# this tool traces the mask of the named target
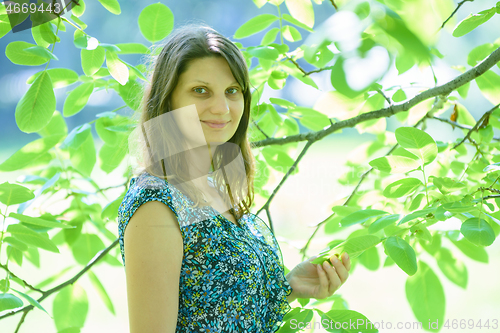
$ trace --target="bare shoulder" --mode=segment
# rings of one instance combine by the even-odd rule
[[[178,306],[179,280],[183,255],[183,241],[177,218],[170,208],[161,202],[151,201],[140,206],[130,220],[124,234],[125,262],[130,329],[130,333],[141,332],[174,332],[176,326]]]

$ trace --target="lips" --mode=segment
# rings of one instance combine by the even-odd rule
[[[229,123],[224,121],[218,121],[215,120],[211,121],[203,121],[201,122],[212,128],[223,128]]]

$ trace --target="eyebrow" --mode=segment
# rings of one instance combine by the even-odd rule
[[[206,85],[210,85],[210,83],[208,83],[208,82],[197,79],[198,80],[191,81],[194,82],[198,82],[202,83]],[[229,85],[238,85],[240,84],[236,81],[234,81],[234,82]]]

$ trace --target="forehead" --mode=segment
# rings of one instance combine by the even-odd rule
[[[179,82],[184,84],[189,83],[192,81],[202,80],[208,83],[220,81],[236,81],[226,60],[220,56],[214,57],[207,57],[195,59],[188,63],[184,72],[179,76]]]

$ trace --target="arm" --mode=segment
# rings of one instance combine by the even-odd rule
[[[125,262],[130,333],[166,333],[175,332],[176,327],[178,310],[179,280],[183,254],[183,242],[177,219],[172,211],[165,204],[155,201],[151,201],[140,206],[129,221],[124,234],[124,245],[126,258]]]

